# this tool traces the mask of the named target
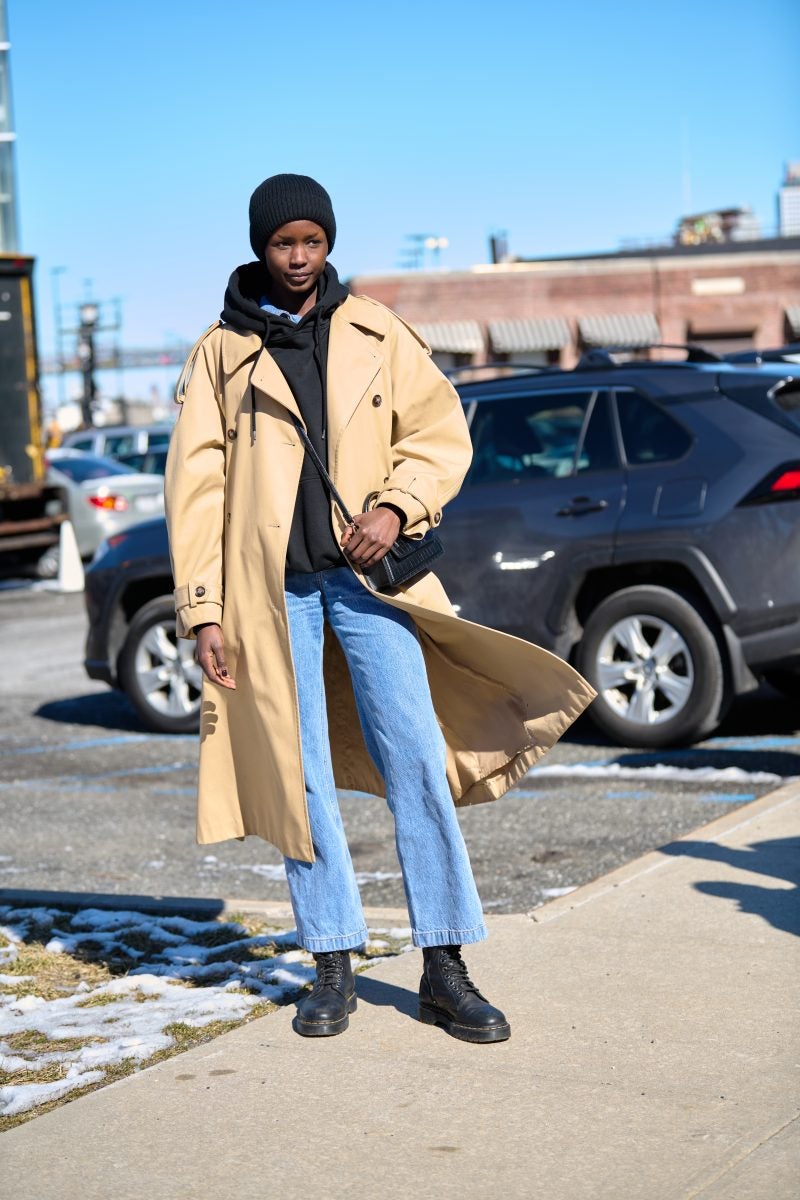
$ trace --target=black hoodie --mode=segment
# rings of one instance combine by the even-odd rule
[[[270,279],[265,267],[258,261],[237,268],[230,277],[221,316],[225,323],[239,330],[258,333],[287,381],[301,412],[310,439],[323,462],[328,463],[326,430],[327,420],[326,375],[330,318],[349,293],[329,263],[318,281],[317,302],[298,324],[260,308],[262,297],[269,299]],[[286,569],[308,573],[343,565],[344,559],[332,526],[329,493],[313,463],[306,454],[303,464],[288,545]]]

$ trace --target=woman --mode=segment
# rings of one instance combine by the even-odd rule
[[[300,941],[316,960],[316,986],[299,1005],[294,1028],[304,1036],[327,1036],[344,1031],[356,1003],[349,951],[363,944],[367,931],[337,803],[336,786],[384,794],[391,809],[415,944],[424,950],[419,1017],[465,1040],[488,1043],[509,1037],[509,1024],[470,981],[459,948],[487,936],[481,908],[454,806],[497,798],[516,782],[580,713],[594,693],[563,661],[523,641],[459,620],[430,571],[384,596],[370,588],[369,574],[402,532],[417,538],[441,521],[442,506],[457,492],[471,459],[470,439],[457,394],[432,362],[424,342],[394,314],[373,300],[349,295],[327,259],[337,231],[329,195],[306,176],[278,175],[265,180],[250,197],[250,241],[258,260],[235,270],[228,284],[221,321],[202,336],[185,367],[176,393],[181,409],[167,463],[166,496],[179,634],[195,638],[203,676],[197,841],[204,843],[256,833],[282,851]],[[348,526],[297,434],[301,423],[356,520]]]

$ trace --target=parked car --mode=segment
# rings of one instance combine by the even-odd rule
[[[68,513],[74,529],[80,555],[85,559],[91,558],[104,538],[136,522],[164,511],[163,479],[160,475],[143,474],[114,460],[69,449],[50,449],[46,455],[48,481],[61,487],[66,495]],[[52,577],[58,572],[58,546],[54,546],[38,561],[37,570],[42,577]]]
[[[162,518],[148,520],[110,537],[98,551],[86,575],[85,597],[89,622],[84,665],[89,675],[125,692],[147,727],[160,732],[194,732],[199,722],[201,673],[194,661],[194,642],[177,638],[166,522]]]
[[[156,474],[163,477],[166,470],[167,448],[119,455],[116,460],[136,470],[148,474]]]
[[[533,369],[459,387],[474,443],[474,461],[460,493],[447,507],[440,531],[447,551],[436,567],[460,615],[535,641],[576,665],[599,691],[589,713],[599,728],[624,745],[659,746],[702,739],[718,725],[733,698],[766,678],[800,702],[800,373],[788,362],[727,364],[704,352],[691,352],[687,362],[615,362],[611,354],[595,351],[573,370]],[[183,730],[197,726],[200,680],[188,650],[176,641],[165,523],[152,522],[119,536],[96,560],[86,582],[91,626],[86,659],[88,673],[126,690],[148,726]]]
[[[113,458],[118,458],[131,454],[143,454],[153,450],[167,450],[173,426],[164,422],[142,426],[106,426],[76,431],[66,435],[63,440],[62,447]]]

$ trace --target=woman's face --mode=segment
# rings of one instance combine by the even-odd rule
[[[265,247],[265,263],[271,279],[283,292],[296,297],[308,294],[315,288],[318,280],[324,269],[328,251],[327,239],[324,230],[314,222],[306,220],[296,220],[283,225],[272,233]]]

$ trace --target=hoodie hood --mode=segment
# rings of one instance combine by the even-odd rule
[[[350,295],[347,287],[341,283],[333,264],[327,263],[317,285],[317,300],[313,308],[296,324],[266,312],[260,306],[262,298],[270,296],[271,279],[264,265],[257,260],[237,267],[231,275],[226,289],[221,317],[223,322],[243,332],[254,332],[260,335],[266,345],[272,342],[272,334],[287,326],[294,330],[302,328],[307,322],[315,323],[330,317],[334,310]]]
[[[261,302],[270,298],[271,279],[263,263],[253,262],[239,267],[231,275],[225,295],[222,319],[226,325],[241,332],[256,333],[288,383],[303,419],[307,436],[323,464],[327,464],[327,354],[332,315],[348,296],[348,290],[339,280],[335,270],[328,262],[318,280],[316,304],[297,322],[262,309]],[[325,482],[311,459],[304,456],[286,555],[286,569],[307,573],[342,565],[344,558],[332,525],[330,500]],[[255,444],[257,432],[257,398],[251,386],[245,403],[249,408],[251,445]]]

